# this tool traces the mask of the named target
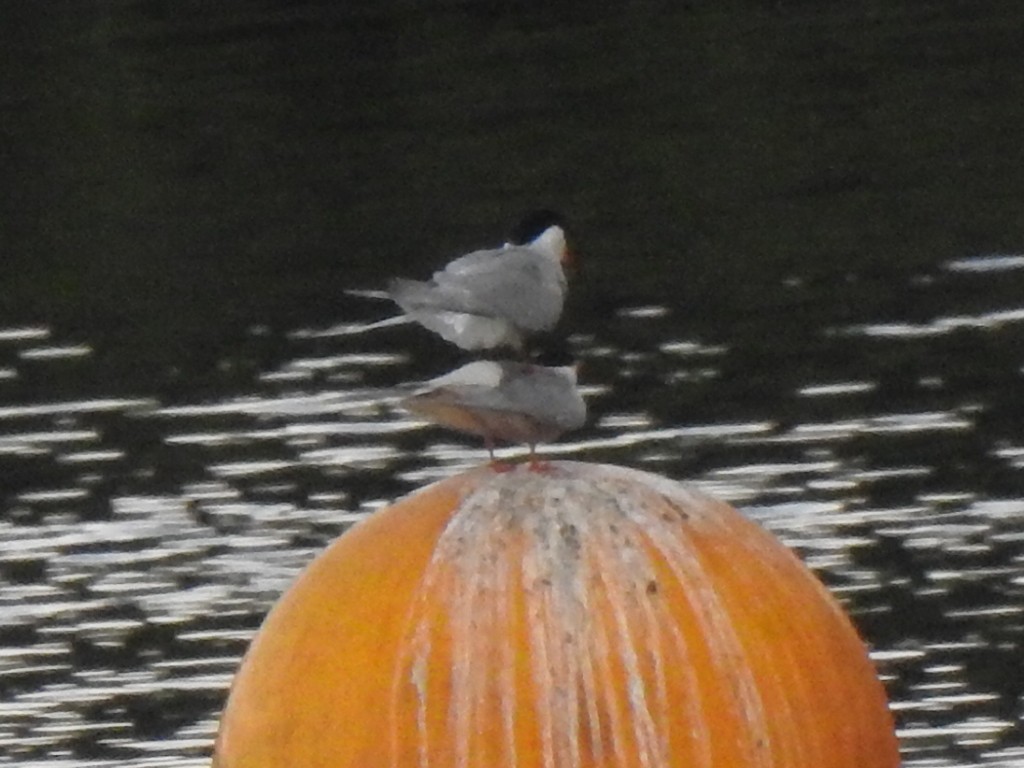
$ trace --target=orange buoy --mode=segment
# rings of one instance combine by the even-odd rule
[[[670,480],[634,470],[573,462],[555,462],[545,472],[480,468],[433,485],[375,514],[346,532],[308,567],[272,610],[241,663],[221,723],[213,764],[219,768],[388,768],[895,768],[900,760],[885,694],[861,641],[840,606],[786,547],[731,507]]]

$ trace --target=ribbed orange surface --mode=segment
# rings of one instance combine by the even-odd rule
[[[218,768],[288,767],[511,768],[893,768],[900,760],[884,693],[862,644],[843,612],[805,567],[778,541],[730,507],[663,478],[614,467],[561,461],[546,473],[481,469],[438,483],[375,514],[343,535],[300,576],[267,618],[238,672],[222,721],[215,762]]]

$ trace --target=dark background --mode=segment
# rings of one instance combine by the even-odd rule
[[[732,502],[795,549],[844,604],[867,642],[894,704],[906,766],[1004,768],[1021,763],[1024,713],[1024,399],[1024,7],[1018,2],[483,2],[0,1],[0,765],[206,766],[229,680],[263,616],[299,570],[351,523],[398,496],[484,460],[478,443],[429,427],[386,404],[394,386],[440,374],[467,358],[415,327],[352,335],[350,327],[386,317],[390,307],[344,295],[345,288],[377,289],[395,274],[420,277],[467,249],[499,244],[521,211],[547,205],[567,214],[580,260],[556,343],[581,360],[589,424],[545,451],[557,456],[637,467],[689,482]]]
[[[3,9],[0,154],[5,182],[0,208],[0,315],[10,322],[49,322],[92,339],[112,363],[159,377],[170,366],[201,370],[216,360],[233,334],[254,323],[285,326],[347,315],[343,287],[379,285],[383,274],[425,273],[449,254],[498,240],[521,210],[554,205],[573,219],[593,303],[648,299],[711,312],[721,302],[756,302],[782,277],[859,273],[1020,247],[1023,224],[1024,13],[1017,2],[770,2],[663,3],[505,2],[229,2],[87,2],[6,3]]]

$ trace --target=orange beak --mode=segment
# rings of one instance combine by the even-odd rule
[[[564,270],[571,271],[576,271],[578,268],[578,262],[579,260],[576,252],[571,247],[567,245],[563,252],[561,259],[561,263]]]

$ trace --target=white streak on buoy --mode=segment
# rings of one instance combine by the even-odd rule
[[[463,498],[437,542],[410,610],[392,687],[392,766],[410,752],[402,722],[414,723],[419,768],[428,768],[433,756],[448,755],[457,768],[477,767],[497,747],[511,765],[538,764],[548,768],[577,768],[587,763],[659,767],[670,763],[670,725],[684,718],[700,749],[694,768],[709,768],[712,759],[699,681],[692,669],[692,653],[661,592],[659,568],[666,568],[687,591],[685,596],[701,634],[708,639],[720,681],[729,686],[729,706],[737,707],[754,736],[747,747],[750,766],[771,768],[766,716],[745,651],[697,548],[679,526],[720,526],[711,500],[655,476],[616,468],[565,462],[542,474],[522,468],[486,476]],[[500,746],[484,745],[489,713],[500,718]],[[523,755],[523,716],[527,715],[539,755]],[[532,697],[515,683],[524,668],[530,673]],[[682,701],[669,701],[669,676],[683,692]],[[443,711],[444,732],[431,728],[437,721]],[[415,705],[403,704],[411,690]]]

